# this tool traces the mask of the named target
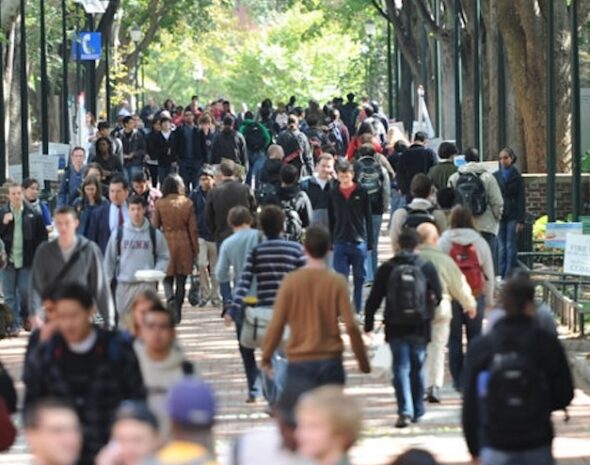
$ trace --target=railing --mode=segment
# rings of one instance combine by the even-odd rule
[[[570,331],[581,334],[579,336],[585,336],[585,318],[590,312],[584,308],[581,304],[564,295],[557,289],[555,285],[548,281],[544,281],[538,284],[542,286],[543,296],[543,300],[560,319],[561,324],[567,326]]]

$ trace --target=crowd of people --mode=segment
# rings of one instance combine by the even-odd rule
[[[552,463],[551,411],[566,408],[574,395],[570,372],[552,323],[535,303],[533,284],[516,267],[516,241],[525,221],[524,186],[513,149],[501,149],[497,171],[490,173],[473,147],[461,154],[452,142],[443,142],[435,154],[422,131],[413,135],[412,142],[381,111],[377,103],[350,95],[323,105],[312,100],[302,109],[294,98],[276,107],[267,99],[256,110],[235,114],[229,101],[220,100],[202,108],[197,97],[180,110],[170,99],[160,108],[151,98],[137,116],[122,108],[115,128],[101,120],[88,147],[74,147],[61,181],[54,215],[39,198],[39,183],[33,179],[7,184],[8,204],[0,213],[0,236],[2,248],[3,331],[12,336],[30,331],[24,366],[24,427],[36,463],[58,465],[216,464],[213,430],[217,404],[206,374],[186,358],[176,334],[187,295],[193,306],[218,308],[226,326],[234,327],[245,376],[246,403],[267,402],[266,410],[276,421],[275,430],[248,433],[235,440],[231,463],[293,463],[344,464],[361,431],[360,406],[342,391],[346,383],[340,327],[344,326],[360,371],[369,374],[371,365],[361,329],[370,335],[382,306],[386,342],[391,350],[398,429],[421,421],[429,403],[443,402],[446,346],[453,387],[464,397],[463,430],[472,458],[486,465]],[[379,235],[388,212],[392,259],[378,263]],[[411,450],[394,463],[436,463],[428,453]],[[0,420],[17,405],[9,387],[0,392]],[[483,335],[485,316],[494,318]],[[465,356],[463,326],[468,342]],[[164,301],[157,293],[162,282]]]

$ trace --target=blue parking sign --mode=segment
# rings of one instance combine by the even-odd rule
[[[72,52],[74,58],[83,61],[93,61],[101,58],[102,50],[102,42],[101,33],[97,32],[80,32],[79,34],[74,36]]]

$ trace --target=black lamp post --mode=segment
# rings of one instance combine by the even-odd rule
[[[22,173],[23,179],[29,176],[29,140],[28,121],[29,115],[28,106],[29,104],[28,99],[27,65],[26,28],[26,0],[20,0],[20,13],[21,17],[20,32],[20,90],[21,97],[20,101],[21,105],[21,151]]]
[[[140,100],[139,93],[139,69],[141,60],[141,56],[139,54],[136,62],[135,71],[135,83],[136,111],[139,115],[139,105],[140,107],[139,98]],[[142,34],[141,30],[137,24],[134,24],[130,31],[130,38],[134,43],[137,48],[142,39]]]

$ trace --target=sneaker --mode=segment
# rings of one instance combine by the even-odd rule
[[[410,426],[411,420],[409,416],[405,415],[400,415],[397,420],[395,424],[395,428],[405,428],[409,426]]]
[[[213,299],[212,302],[211,301],[213,307],[221,307],[222,303],[223,302],[219,299]]]
[[[440,403],[441,401],[440,397],[439,388],[435,386],[434,386],[427,389],[426,400],[430,403]]]
[[[31,332],[32,328],[32,326],[31,322],[29,318],[24,319],[23,328],[26,332]]]
[[[258,401],[257,397],[253,396],[254,395],[249,395],[247,399],[246,398],[246,403],[249,404],[253,404],[257,402]]]
[[[14,326],[8,330],[8,337],[18,337],[20,333],[21,328],[19,327]]]
[[[205,298],[201,299],[200,300],[198,304],[198,307],[202,307],[201,308],[206,306],[208,302],[208,299],[203,299]]]

